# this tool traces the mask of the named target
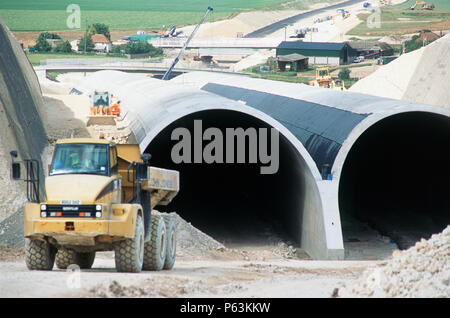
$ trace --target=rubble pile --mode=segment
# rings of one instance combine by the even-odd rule
[[[341,296],[360,297],[386,297],[390,298],[397,297],[431,298],[440,297],[450,298],[450,225],[442,232],[434,235],[428,240],[423,239],[407,250],[401,251],[397,250],[393,252],[392,259],[387,262],[365,271],[361,277],[356,283],[348,288]],[[344,295],[346,291],[348,294]]]

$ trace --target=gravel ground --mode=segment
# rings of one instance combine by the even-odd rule
[[[24,247],[25,243],[24,234],[24,208],[21,208],[16,212],[11,215],[0,223],[0,244],[3,244],[15,249],[19,249]]]
[[[367,269],[354,285],[350,286],[344,290],[343,295],[350,297],[369,297],[392,298],[396,297],[433,298],[450,298],[450,225],[442,232],[434,235],[428,240],[423,239],[407,250],[401,251],[397,250],[393,252],[392,259],[385,263]]]

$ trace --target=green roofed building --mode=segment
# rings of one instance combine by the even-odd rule
[[[133,42],[148,42],[150,40],[154,39],[158,37],[158,35],[133,35],[129,37],[129,40]]]
[[[346,43],[322,42],[285,41],[283,40],[276,49],[276,53],[277,57],[280,56],[292,54],[300,54],[309,57],[309,64],[336,65],[341,65],[351,63],[358,53]]]

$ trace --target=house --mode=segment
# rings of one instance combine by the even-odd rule
[[[63,40],[61,39],[46,39],[46,40],[50,45],[53,48],[55,48],[58,44],[63,43]]]
[[[392,56],[394,53],[394,49],[388,44],[383,42],[373,41],[350,41],[352,42],[347,42],[351,48],[357,52],[357,56],[363,56],[366,58],[377,58],[381,56]]]
[[[296,72],[303,71],[308,69],[308,62],[309,58],[299,54],[293,53],[294,54],[283,55],[277,56],[276,60],[277,62],[278,70],[282,72],[286,71],[286,65],[290,65],[290,71]]]
[[[345,42],[340,43],[332,42],[315,42],[293,41],[282,41],[276,49],[276,56],[279,56],[293,54],[299,54],[309,58],[309,64],[338,65],[346,64],[352,61],[356,56],[356,52]]]
[[[424,42],[429,42],[434,41],[438,39],[439,39],[439,35],[436,34],[430,31],[426,30],[422,30],[421,29],[420,34],[419,38],[415,41]]]
[[[72,51],[77,52],[78,52],[78,46],[80,42],[80,39],[75,39],[77,40],[74,40],[70,42],[72,50]]]
[[[106,36],[102,34],[93,34],[92,37],[91,37],[94,44],[94,51],[99,52],[110,52],[112,48],[112,43],[108,40]]]

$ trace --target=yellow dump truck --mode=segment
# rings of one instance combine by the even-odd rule
[[[166,205],[175,197],[179,190],[179,175],[178,171],[150,167],[150,154],[140,154],[139,145],[123,144],[116,144],[104,139],[67,139],[56,142],[51,164],[45,182],[46,199],[41,201],[39,197],[39,179],[35,160],[12,161],[13,178],[26,181],[29,201],[25,207],[25,256],[27,267],[32,270],[51,270],[55,263],[60,270],[66,268],[71,264],[76,264],[81,268],[91,268],[97,251],[114,251],[116,270],[122,272],[139,272],[143,270],[171,269],[174,265],[176,253],[176,227],[173,213],[160,213],[152,209],[158,205]],[[20,172],[23,162],[26,166],[26,177],[21,179]]]

